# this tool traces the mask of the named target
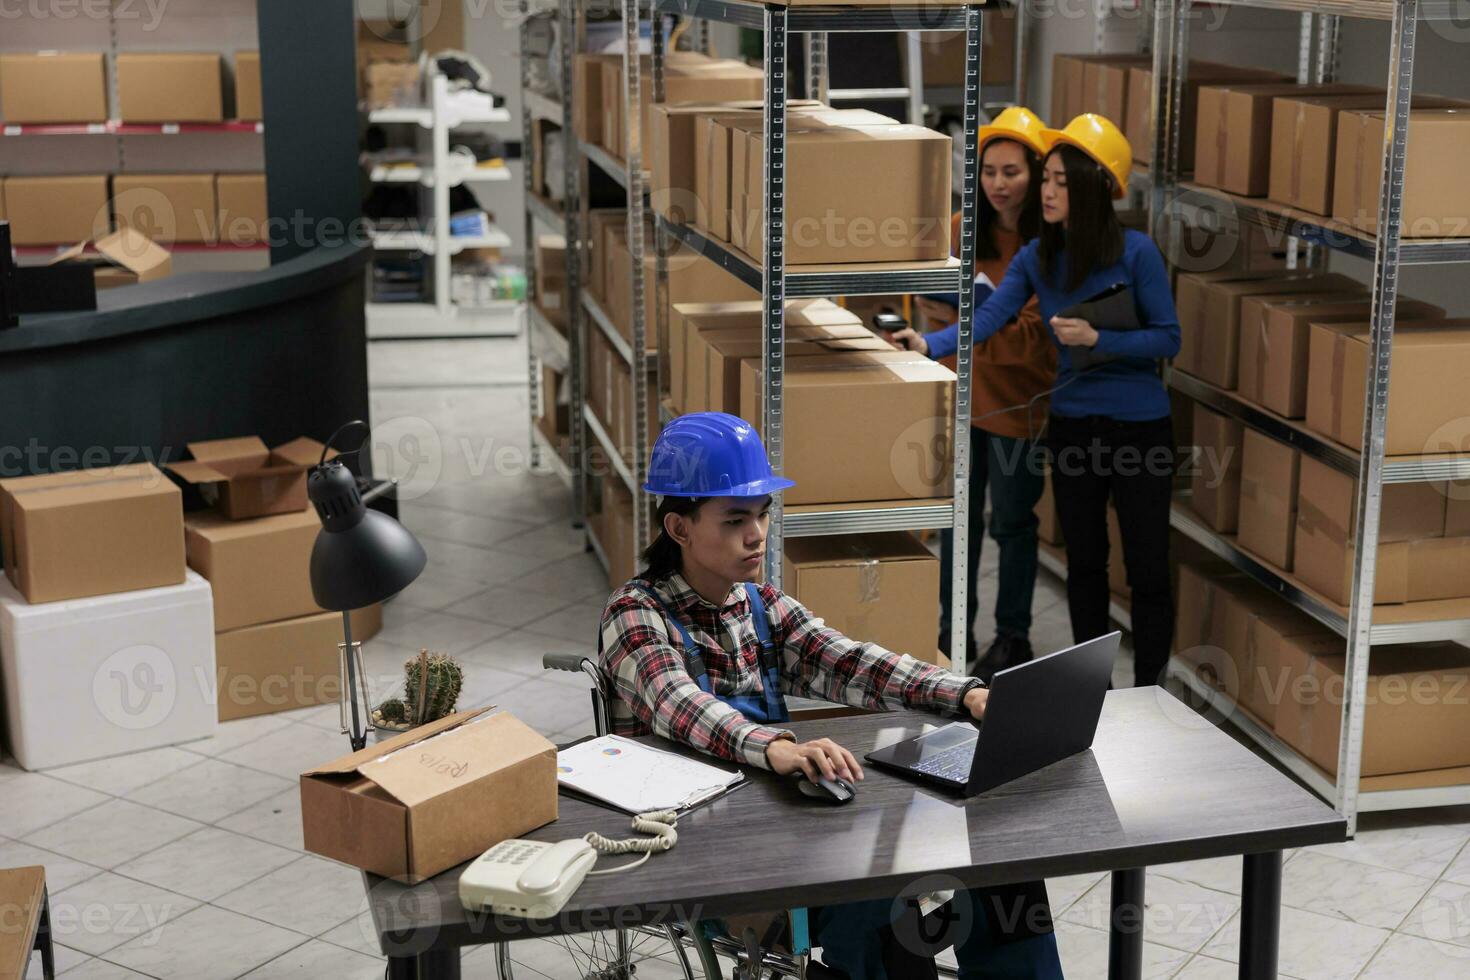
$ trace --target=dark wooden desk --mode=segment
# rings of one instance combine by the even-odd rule
[[[588,878],[555,920],[537,921],[467,913],[457,900],[458,867],[413,887],[365,874],[373,920],[393,977],[457,976],[459,946],[929,892],[939,887],[976,886],[1101,871],[1114,873],[1110,977],[1138,978],[1142,969],[1144,868],[1148,865],[1243,854],[1241,978],[1275,978],[1282,850],[1345,839],[1345,822],[1333,810],[1159,688],[1113,691],[1108,697],[1093,749],[967,801],[868,767],[855,802],[839,808],[814,804],[786,781],[765,772],[752,772],[753,784],[680,819],[678,846],[630,873]],[[795,724],[801,738],[826,734],[860,755],[919,731],[934,715],[909,711]],[[629,836],[624,816],[563,795],[559,821],[529,835],[547,842],[578,837],[593,829],[617,838]]]

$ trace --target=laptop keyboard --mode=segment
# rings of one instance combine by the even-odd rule
[[[977,744],[973,740],[933,755],[912,766],[913,771],[951,781],[964,783],[969,780]]]

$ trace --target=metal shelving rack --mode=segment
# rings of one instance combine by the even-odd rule
[[[1351,605],[1344,611],[1301,587],[1291,577],[1256,560],[1227,537],[1211,532],[1181,507],[1174,507],[1171,525],[1346,638],[1346,684],[1336,779],[1321,772],[1273,734],[1212,692],[1183,663],[1171,663],[1171,676],[1214,704],[1249,738],[1344,814],[1352,832],[1359,812],[1470,803],[1470,785],[1362,792],[1360,782],[1369,658],[1373,644],[1470,638],[1470,620],[1433,617],[1434,603],[1411,603],[1408,610],[1372,605],[1383,484],[1460,478],[1470,472],[1470,458],[1459,456],[1385,459],[1385,434],[1395,309],[1401,266],[1470,261],[1470,239],[1401,241],[1400,213],[1417,28],[1420,21],[1451,19],[1456,5],[1446,0],[1222,0],[1225,4],[1296,12],[1302,16],[1301,81],[1331,81],[1335,75],[1341,16],[1387,20],[1392,22],[1379,235],[1366,235],[1329,220],[1179,182],[1179,124],[1188,55],[1190,0],[1153,0],[1154,114],[1156,120],[1150,196],[1151,226],[1160,230],[1159,216],[1198,217],[1199,208],[1222,212],[1234,220],[1257,221],[1323,248],[1372,258],[1373,266],[1371,333],[1365,405],[1366,451],[1356,453],[1186,375],[1173,371],[1171,386],[1357,479]]]
[[[663,294],[669,244],[676,240],[698,251],[762,294],[764,396],[762,414],[764,440],[774,471],[784,470],[784,309],[787,298],[939,291],[957,291],[960,300],[953,452],[954,492],[950,501],[921,501],[909,506],[854,508],[785,507],[778,495],[772,503],[765,581],[781,587],[783,540],[789,536],[948,528],[954,533],[952,659],[953,669],[964,673],[966,621],[969,440],[962,437],[970,423],[973,299],[978,172],[977,136],[980,110],[981,7],[977,6],[792,7],[739,0],[652,0],[653,11],[727,23],[762,31],[765,84],[763,120],[764,249],[759,263],[686,225],[673,224],[660,217],[655,238],[658,289]],[[961,31],[966,35],[963,178],[959,257],[948,261],[851,269],[788,267],[785,260],[784,162],[789,76],[787,69],[788,38],[792,33],[807,35],[808,93],[827,92],[826,34],[834,32]],[[662,100],[663,42],[660,30],[652,31],[653,100]],[[630,228],[641,227],[643,204],[630,182]],[[661,301],[657,309],[658,350],[667,350],[667,325]],[[636,59],[625,76],[630,94],[638,93]],[[638,334],[635,350],[641,349],[641,318],[633,325]],[[631,172],[636,162],[631,153],[627,164]],[[633,10],[634,0],[625,0],[625,9]]]

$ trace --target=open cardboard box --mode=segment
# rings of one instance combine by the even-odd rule
[[[229,519],[236,520],[304,510],[307,505],[307,470],[322,457],[323,444],[304,436],[268,450],[258,435],[187,443],[186,447],[194,459],[166,464],[166,469],[188,483],[198,486],[206,500]]]
[[[171,253],[136,229],[124,228],[90,242],[92,252],[88,251],[88,242],[79,243],[61,252],[48,264],[53,266],[65,263],[87,264],[93,267],[96,287],[100,289],[146,282],[171,275]]]
[[[509,713],[486,716],[487,707],[447,716],[305,772],[300,778],[305,850],[388,877],[415,883],[473,858],[500,841],[515,838],[557,819],[556,747]]]

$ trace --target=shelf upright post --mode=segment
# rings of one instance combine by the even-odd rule
[[[431,64],[430,84],[430,103],[432,115],[431,142],[431,164],[434,177],[430,192],[433,202],[431,216],[434,245],[433,266],[436,313],[443,321],[454,314],[450,285],[451,272],[449,194],[448,182],[444,177],[444,170],[447,163],[449,139],[447,108],[447,80]]]
[[[1166,235],[1165,254],[1170,263],[1177,266],[1181,235],[1177,227],[1172,205],[1176,198],[1179,169],[1179,132],[1182,122],[1182,104],[1188,61],[1189,24],[1191,0],[1155,0],[1153,59],[1153,91],[1149,94],[1153,121],[1149,221],[1156,238],[1161,234]]]
[[[566,314],[569,361],[568,369],[570,393],[569,418],[574,527],[584,527],[588,509],[587,479],[588,461],[586,430],[584,419],[585,383],[585,318],[580,300],[583,245],[582,234],[587,225],[583,209],[586,203],[580,189],[586,182],[586,161],[584,155],[577,151],[574,106],[573,55],[584,47],[585,25],[579,14],[578,0],[560,0],[559,13],[562,29],[560,56],[563,156],[563,210],[568,304]]]
[[[788,7],[766,4],[763,11],[764,81],[763,131],[764,157],[762,166],[764,238],[762,287],[763,375],[765,388],[762,411],[762,429],[772,471],[779,475],[784,471],[784,327],[786,215],[785,210],[785,159],[788,70],[787,35]],[[778,491],[772,498],[766,556],[766,582],[778,590],[782,585],[784,495]]]
[[[1313,80],[1314,70],[1314,44],[1317,33],[1317,15],[1310,11],[1304,11],[1299,16],[1299,38],[1296,80],[1299,85],[1304,85]],[[1290,235],[1286,241],[1286,268],[1294,270],[1302,266],[1302,241],[1298,236]],[[1307,267],[1313,264],[1314,256],[1310,245],[1307,245]]]
[[[950,607],[951,669],[962,675],[968,671],[966,640],[972,627],[968,620],[969,592],[968,567],[970,445],[974,296],[979,178],[978,135],[981,92],[982,8],[969,4],[965,8],[965,72],[964,79],[961,217],[958,248],[960,263],[958,274],[958,338],[953,433],[953,498]]]
[[[1356,493],[1356,546],[1353,551],[1353,569],[1345,670],[1348,686],[1343,700],[1337,772],[1337,810],[1347,821],[1349,834],[1355,833],[1357,816],[1378,543],[1392,344],[1398,288],[1402,198],[1419,0],[1396,0],[1393,19],[1379,211],[1372,298],[1373,307],[1363,429],[1365,436]]]
[[[670,246],[669,236],[662,222],[655,219],[654,245],[655,251],[655,338],[657,354],[654,392],[656,397],[652,417],[660,417],[667,384],[672,380],[669,360],[669,321],[668,262]],[[650,14],[653,22],[651,36],[652,101],[656,104],[665,102],[665,40],[663,36],[663,15],[654,9]],[[670,201],[671,206],[682,207],[690,202]],[[659,528],[651,528],[651,533],[656,534]],[[644,407],[640,404],[637,410],[642,413]],[[707,23],[702,19],[697,22],[701,25]]]
[[[647,345],[645,313],[646,305],[644,268],[645,254],[645,229],[641,95],[641,61],[639,53],[640,17],[639,0],[623,0],[624,49],[623,54],[623,110],[624,140],[627,174],[627,241],[632,263],[631,304],[631,360],[630,367],[634,405],[633,458],[627,467],[634,477],[632,492],[634,510],[633,561],[649,541],[649,511],[647,498],[641,489],[645,482],[648,459],[649,418],[646,409],[648,400]]]
[[[1319,14],[1317,21],[1317,57],[1312,80],[1318,83],[1327,83],[1336,81],[1339,61],[1341,16],[1334,14]]]
[[[804,45],[806,81],[805,88],[805,97],[825,104],[829,101],[830,78],[828,55],[828,37],[826,32],[810,32],[803,35]]]
[[[922,60],[923,56],[920,31],[909,31],[904,34],[905,48],[905,84],[907,91],[908,123],[916,125],[924,125],[923,69]]]
[[[1014,35],[1015,44],[1013,57],[1014,75],[1013,83],[1014,105],[1026,105],[1027,64],[1028,6],[1027,0],[1017,0],[1014,7],[1015,24]],[[1065,121],[1056,121],[1052,124],[1059,126],[1065,125]]]
[[[543,466],[540,443],[537,437],[537,420],[544,412],[545,393],[542,386],[540,364],[535,352],[529,307],[540,299],[536,294],[536,254],[533,215],[528,205],[523,211],[523,224],[526,253],[525,266],[527,273],[527,308],[524,318],[528,364],[529,440],[529,465],[532,470],[540,470]],[[530,61],[528,45],[529,0],[520,0],[517,5],[521,20],[518,30],[521,92],[523,96],[521,119],[523,182],[523,192],[528,203],[534,191],[533,176],[535,152],[531,111],[525,103],[524,94],[529,91]]]

